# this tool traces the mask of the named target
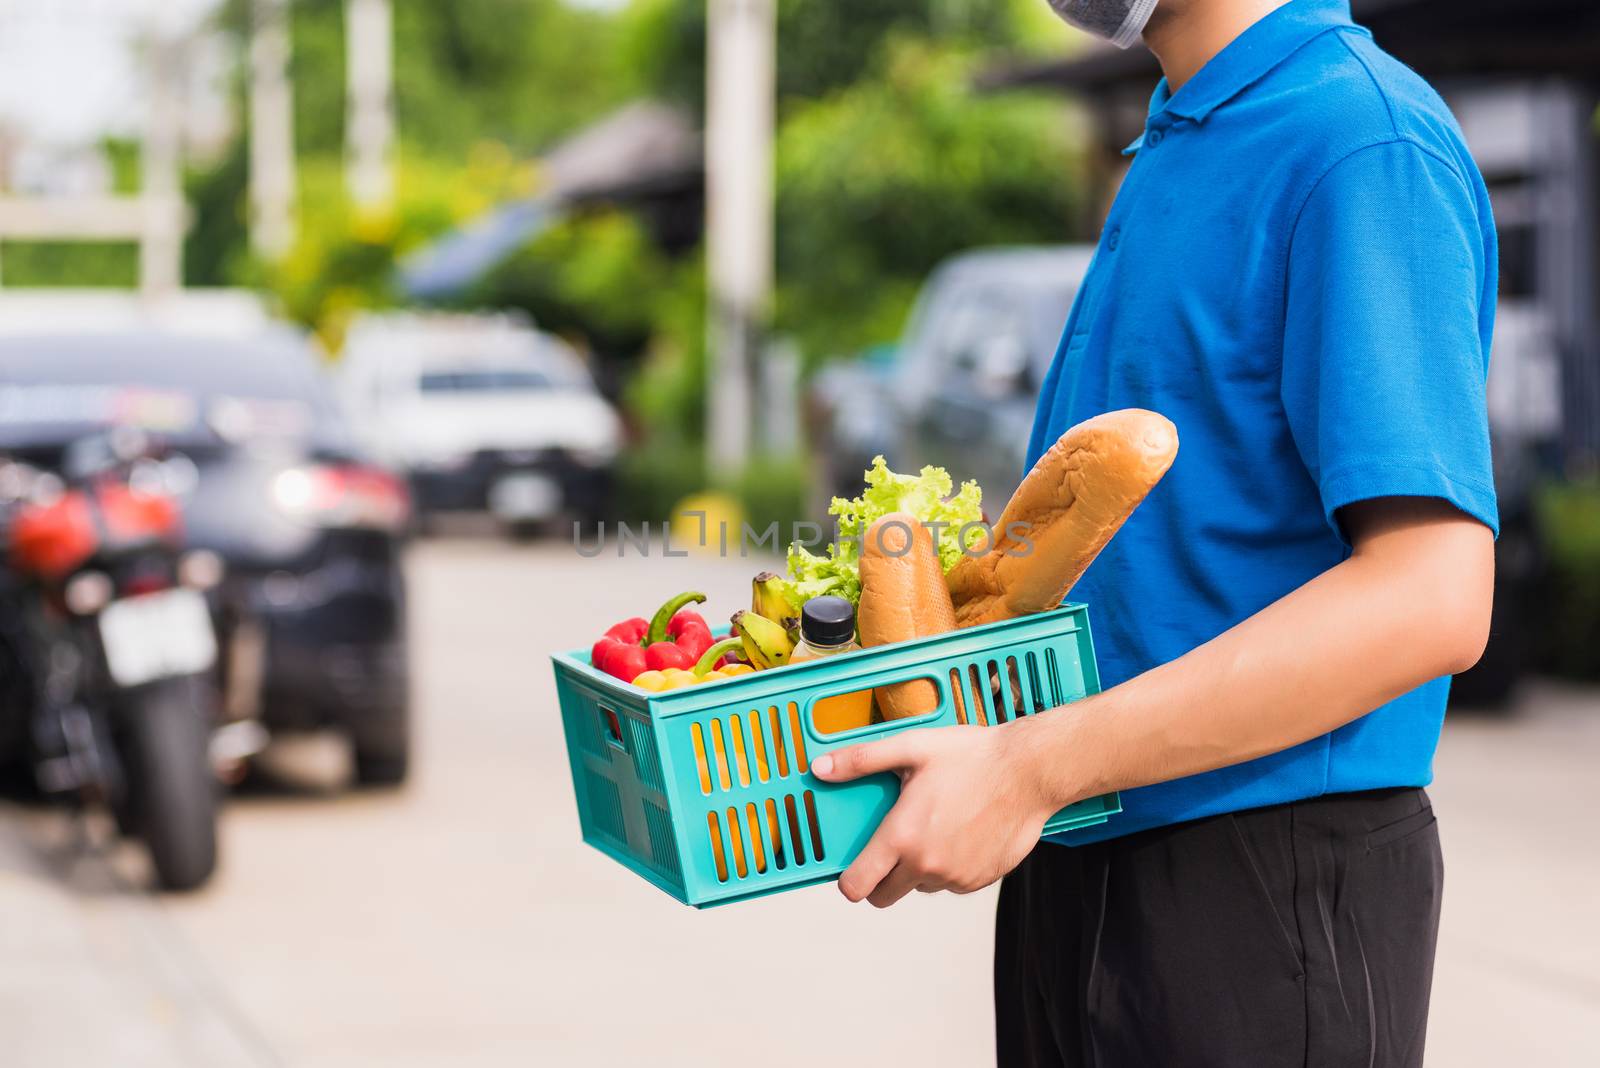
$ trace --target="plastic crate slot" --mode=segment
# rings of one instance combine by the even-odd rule
[[[740,823],[740,816],[737,808],[731,806],[727,811],[729,847],[734,859],[734,865],[740,879],[748,877],[749,869],[744,847]]]
[[[695,758],[701,792],[704,796],[709,796],[712,790],[709,764],[704,743],[704,734],[700,722],[693,722],[690,727],[692,744]]]
[[[1007,656],[1005,660],[1005,676],[1009,683],[1012,709],[1014,718],[1031,714],[1034,710],[1028,700],[1022,677],[1022,670],[1015,656]]]
[[[769,797],[765,802],[766,819],[771,838],[771,850],[775,866],[779,871],[786,868],[786,859],[778,812],[775,799]]]
[[[713,745],[713,752],[717,774],[717,779],[723,792],[731,789],[731,783],[727,750],[724,740],[721,720],[717,718],[710,718],[710,723]]]
[[[987,710],[986,686],[980,678],[980,670],[978,664],[971,664],[968,668],[968,675],[973,704],[978,724],[983,725],[989,725],[990,721]]]
[[[960,676],[959,669],[952,669],[950,676],[951,687],[950,692],[958,722],[964,724],[970,722],[970,718],[967,712],[964,690],[960,682]]]
[[[771,768],[762,723],[762,717],[759,710],[751,710],[744,714],[748,719],[748,735],[755,753],[756,772],[760,782],[765,783],[771,779]]]
[[[820,862],[826,859],[813,791],[807,790],[804,793],[804,801],[811,838],[812,852],[815,859]]]
[[[1027,702],[1027,692],[1022,689],[1022,672],[1016,663],[1016,657],[1006,657],[1004,664],[1006,683],[1010,684],[1011,694],[1011,718],[1015,719],[1019,716],[1025,716],[1035,710]]]
[[[1045,652],[1045,663],[1046,679],[1050,696],[1050,707],[1056,707],[1064,703],[1061,687],[1060,671],[1056,651],[1052,648],[1047,648]]]
[[[748,787],[751,782],[751,775],[745,742],[742,718],[736,711],[728,717],[731,747],[734,753],[734,763],[740,787]]]
[[[644,809],[653,862],[658,869],[669,875],[676,876],[680,873],[680,864],[670,816],[666,810],[653,802],[644,801]]]
[[[993,714],[993,724],[1002,724],[1008,721],[1010,710],[1009,696],[1006,691],[1002,673],[995,661],[991,660],[986,663],[986,674],[989,685],[989,693]]]
[[[779,777],[787,777],[789,773],[789,766],[786,746],[778,708],[772,705],[768,710],[768,717],[770,725],[770,734],[776,755]]]
[[[795,769],[802,774],[808,771],[808,761],[803,732],[796,702],[789,702],[787,707],[789,722],[792,734]]]
[[[803,866],[807,861],[800,825],[795,795],[785,795],[785,806],[790,834],[790,841],[793,846],[796,866]]]
[[[1032,699],[1033,711],[1037,712],[1049,707],[1044,703],[1040,680],[1038,660],[1036,652],[1030,651],[1025,654],[1026,673],[1029,691]]]
[[[595,828],[623,845],[627,845],[620,790],[615,782],[591,769],[586,772],[586,785]]]
[[[755,804],[751,802],[746,804],[746,817],[756,873],[764,874],[767,870],[767,861],[764,843],[765,838],[761,824],[761,817]]]
[[[1007,657],[990,663],[991,677],[996,685],[995,698],[1001,722],[1015,719],[1027,713],[1022,701],[1021,687],[1014,658]]]
[[[713,811],[706,814],[712,853],[718,881],[724,883],[728,881],[728,864],[725,852],[717,813]]]

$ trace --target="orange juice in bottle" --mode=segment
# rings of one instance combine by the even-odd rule
[[[853,608],[847,600],[838,596],[825,595],[810,599],[802,606],[800,627],[801,639],[791,654],[790,663],[794,664],[859,649]],[[818,732],[826,735],[868,725],[872,717],[872,691],[868,690],[831,696],[818,701],[813,707],[813,716]]]

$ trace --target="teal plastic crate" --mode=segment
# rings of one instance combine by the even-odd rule
[[[751,898],[837,878],[860,852],[899,794],[898,777],[885,773],[849,783],[827,783],[809,774],[810,762],[823,752],[912,729],[968,722],[988,725],[1065,704],[1100,690],[1085,608],[1071,603],[1053,611],[660,693],[648,693],[592,668],[586,651],[552,656],[583,839],[686,904],[701,907]],[[939,706],[927,715],[822,736],[812,720],[812,708],[822,698],[919,678],[931,678],[939,689]],[[1047,834],[1103,822],[1121,809],[1114,793],[1080,802],[1057,813],[1045,826]],[[959,710],[952,689],[962,694]]]

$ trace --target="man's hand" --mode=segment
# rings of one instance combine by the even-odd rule
[[[847,747],[814,759],[810,770],[825,781],[842,782],[881,772],[895,771],[903,781],[900,797],[859,856],[839,880],[840,891],[854,903],[864,898],[880,909],[890,906],[912,891],[969,893],[990,885],[1017,866],[1039,840],[1044,823],[1055,810],[1036,788],[1013,724],[992,727],[962,726],[909,730],[886,740]]]

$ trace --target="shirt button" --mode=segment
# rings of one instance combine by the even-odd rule
[[[1161,130],[1155,129],[1146,134],[1145,143],[1151,147],[1159,146],[1164,136]]]
[[[1107,233],[1107,246],[1109,250],[1114,251],[1117,249],[1120,241],[1120,227],[1114,227]]]

